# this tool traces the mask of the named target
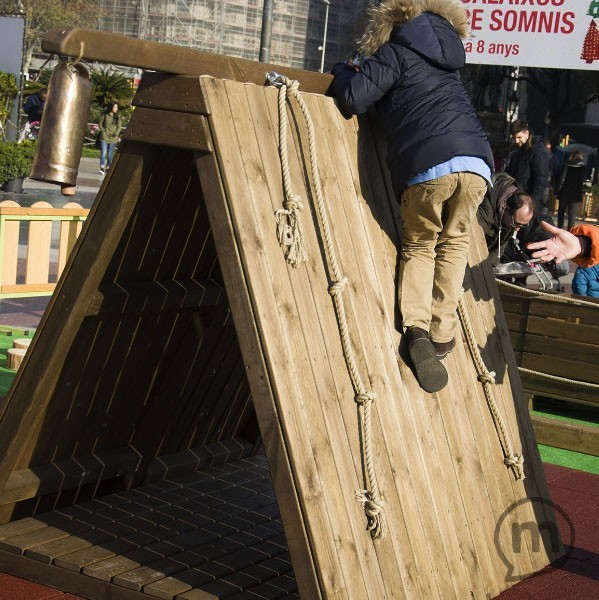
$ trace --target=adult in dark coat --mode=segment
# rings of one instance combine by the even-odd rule
[[[42,89],[35,93],[30,95],[23,106],[23,110],[27,115],[28,122],[31,123],[40,122],[42,117],[44,107],[47,96],[47,89]]]
[[[410,354],[421,386],[431,392],[441,389],[447,382],[447,373],[440,361],[454,346],[454,330],[457,324],[456,310],[467,260],[471,222],[484,195],[493,167],[493,158],[487,138],[474,112],[458,73],[465,63],[465,52],[460,38],[468,35],[467,14],[460,0],[385,0],[371,9],[369,26],[359,43],[359,50],[367,57],[360,65],[339,63],[333,67],[332,90],[345,114],[361,114],[374,107],[388,136],[387,161],[395,191],[400,199],[400,213],[403,220],[402,259],[400,268],[399,303]]]
[[[564,217],[567,210],[568,218],[568,227],[571,228],[576,224],[576,217],[583,199],[583,188],[586,172],[586,166],[581,151],[574,151],[567,161],[562,171],[558,188],[558,228],[564,228]]]
[[[511,128],[512,136],[516,149],[512,151],[508,157],[505,171],[515,179],[522,190],[532,197],[535,205],[535,210],[540,214],[543,210],[543,202],[546,194],[549,177],[549,155],[542,140],[534,139],[527,123],[518,119],[513,123]]]
[[[499,264],[510,240],[519,229],[526,227],[533,217],[534,209],[532,199],[520,189],[513,178],[505,172],[498,172],[493,177],[493,187],[488,190],[477,212],[478,221],[483,230],[491,264],[495,266]]]

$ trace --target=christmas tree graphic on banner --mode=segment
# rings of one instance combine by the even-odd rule
[[[588,15],[592,17],[593,19],[590,24],[584,41],[581,55],[581,59],[585,60],[586,63],[591,63],[596,60],[599,60],[599,29],[594,19],[599,17],[599,0],[592,0],[589,6]]]

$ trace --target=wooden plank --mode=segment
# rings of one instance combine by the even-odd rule
[[[596,389],[584,387],[577,383],[573,384],[565,382],[558,381],[532,373],[521,372],[522,385],[525,391],[534,395],[541,396],[545,396],[561,400],[593,406],[597,406],[599,401]]]
[[[84,59],[182,75],[209,75],[219,78],[256,83],[261,86],[265,81],[265,73],[273,70],[280,73],[285,73],[288,77],[300,79],[304,90],[323,94],[327,91],[332,79],[331,75],[312,72],[290,67],[229,57],[223,55],[204,52],[185,47],[168,45],[89,29],[61,26],[49,29],[42,42],[42,47],[45,52],[76,57],[80,56],[82,47]]]
[[[82,221],[63,221],[60,225],[60,231],[57,272],[59,277],[64,269],[68,256],[69,256],[82,229],[83,223]]]
[[[595,426],[566,422],[536,414],[531,416],[536,438],[538,443],[550,446],[587,454],[595,456],[599,456],[599,428]]]
[[[529,314],[539,317],[546,317],[562,321],[577,322],[587,325],[592,325],[599,326],[599,302],[595,299],[591,297],[584,297],[585,301],[596,304],[596,308],[577,304],[573,302],[568,302],[565,298],[563,301],[540,298],[532,298],[530,303]]]
[[[212,152],[205,119],[202,115],[198,115],[153,109],[137,108],[134,112],[122,136],[124,139],[151,144],[166,145],[178,148],[208,152]]]
[[[141,456],[132,448],[128,447],[87,457],[82,456],[72,460],[46,464],[11,472],[3,491],[0,495],[0,505],[14,503],[25,499],[82,485],[94,481],[112,478],[136,470]]]
[[[524,352],[522,358],[522,367],[530,370],[565,378],[581,382],[599,385],[599,370],[586,363],[582,363],[576,360],[570,360],[563,358],[553,358],[549,356]],[[598,388],[594,390],[599,399]]]
[[[205,115],[209,114],[197,77],[170,74],[166,73],[146,71],[143,75],[132,101],[132,106],[150,108]]]
[[[25,277],[25,284],[44,284],[48,283],[52,229],[52,220],[46,221],[30,221],[29,227],[27,253]],[[39,202],[35,204],[43,204]]]
[[[530,315],[527,322],[527,333],[539,334],[547,337],[549,343],[559,343],[559,340],[571,340],[589,344],[596,344],[598,333],[598,327],[591,325],[579,324]]]
[[[582,343],[577,340],[552,339],[542,335],[535,335],[529,332],[525,338],[523,350],[528,353],[533,354],[542,355],[546,357],[548,372],[551,372],[553,364],[561,359],[568,359],[572,361],[580,362],[583,368],[596,371],[599,366],[599,354],[597,344]]]
[[[22,294],[32,294],[40,292],[46,292],[50,295],[56,287],[56,283],[32,283],[28,284],[4,285],[0,286],[0,293],[5,294],[13,294],[17,293]]]
[[[132,313],[140,315],[148,312],[173,311],[217,306],[224,298],[224,289],[214,281],[189,279],[186,280],[125,282],[101,285],[90,303],[86,316],[101,316]]]
[[[0,241],[2,244],[2,268],[1,279],[2,287],[16,283],[17,273],[20,221],[3,219],[0,222],[2,237]],[[7,208],[3,206],[0,206],[0,214]]]
[[[148,596],[141,593],[123,589],[91,578],[83,577],[78,573],[73,573],[61,568],[29,559],[23,556],[0,550],[0,571],[10,573],[14,576],[61,590],[82,598],[91,598],[95,600],[148,600]]]

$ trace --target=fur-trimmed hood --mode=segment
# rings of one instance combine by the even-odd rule
[[[456,31],[460,38],[466,38],[469,34],[467,12],[460,0],[382,0],[380,4],[369,10],[369,23],[364,33],[358,41],[358,49],[367,56],[371,56],[381,46],[390,41],[391,35],[394,28],[416,18],[424,12],[434,13],[446,19]]]

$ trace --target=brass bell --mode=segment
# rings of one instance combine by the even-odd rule
[[[92,84],[88,72],[82,64],[69,62],[61,62],[54,68],[48,87],[48,93],[41,119],[40,129],[30,178],[47,182],[61,184],[61,194],[68,196],[74,195],[79,165],[84,142],[92,96]]]

